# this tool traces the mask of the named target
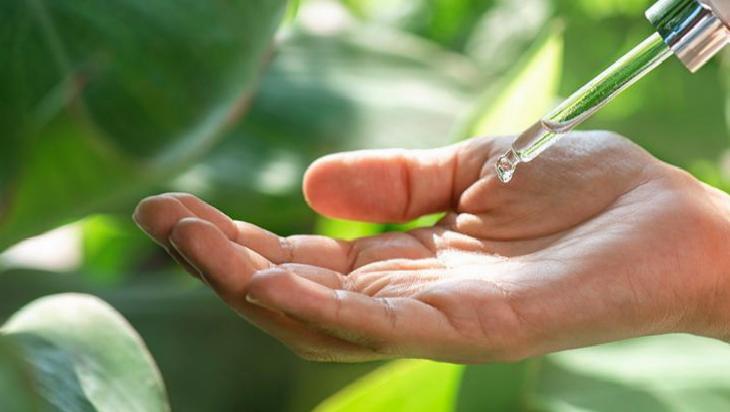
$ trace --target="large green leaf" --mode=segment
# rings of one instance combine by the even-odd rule
[[[171,175],[208,150],[224,129],[240,116],[252,94],[258,72],[285,7],[285,0],[194,1],[94,0],[81,1],[8,0],[0,4],[0,115],[3,149],[0,153],[0,250],[18,240],[93,211],[106,209],[139,193],[150,184]]]
[[[113,308],[96,298],[84,295],[68,294],[42,298],[28,305],[16,314],[0,329],[1,333],[20,348],[26,363],[30,365],[34,383],[40,397],[53,410],[61,410],[66,412],[85,411],[169,411],[166,393],[159,371],[141,339],[134,330]]]

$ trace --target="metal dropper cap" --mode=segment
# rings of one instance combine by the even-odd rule
[[[730,42],[730,0],[660,0],[646,12],[648,18],[673,52],[686,66],[693,73],[697,71]]]

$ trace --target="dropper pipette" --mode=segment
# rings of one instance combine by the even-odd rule
[[[496,165],[497,175],[502,182],[507,183],[511,180],[519,164],[532,161],[566,134],[589,118],[621,93],[664,62],[673,54],[678,56],[693,73],[698,70],[730,41],[730,30],[725,18],[730,18],[730,0],[660,0],[647,12],[647,16],[657,29],[657,33],[650,36],[611,66],[572,95],[555,109],[525,131],[514,141],[510,150],[500,157]]]

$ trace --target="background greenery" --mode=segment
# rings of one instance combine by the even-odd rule
[[[144,195],[170,190],[194,192],[233,216],[287,234],[314,231],[347,238],[401,227],[333,221],[315,216],[304,204],[299,188],[302,172],[314,158],[335,151],[373,147],[435,147],[475,135],[516,133],[652,31],[642,15],[649,0],[304,0],[295,9],[283,0],[195,1],[92,0],[56,2],[9,0],[0,5],[0,249],[68,223],[79,240],[75,264],[42,270],[39,264],[17,264],[11,249],[0,272],[0,320],[7,321],[0,344],[0,410],[119,410],[165,410],[168,402],[174,411],[306,411],[413,411],[543,410],[548,411],[709,411],[730,409],[730,349],[723,343],[685,336],[656,337],[569,352],[512,365],[457,366],[407,360],[389,364],[341,365],[314,364],[300,361],[271,339],[236,317],[206,289],[179,271],[129,220],[133,206]],[[719,59],[693,77],[676,61],[671,61],[627,92],[584,127],[618,130],[663,159],[687,169],[713,185],[730,190],[726,111],[728,70]],[[124,316],[144,340],[163,378],[132,328],[102,301],[76,294],[45,298],[16,311],[36,298],[70,291],[98,296]],[[35,249],[29,253],[41,260],[61,251]],[[99,374],[76,381],[88,364]],[[137,362],[139,375],[128,375],[130,362]]]

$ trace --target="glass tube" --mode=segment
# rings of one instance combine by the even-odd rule
[[[672,53],[660,35],[655,33],[621,58],[617,62],[573,94],[559,106],[524,132],[514,141],[511,149],[498,160],[496,167],[498,176],[504,184],[511,180],[519,163],[532,161],[562,137],[594,114],[618,95],[665,61]]]

